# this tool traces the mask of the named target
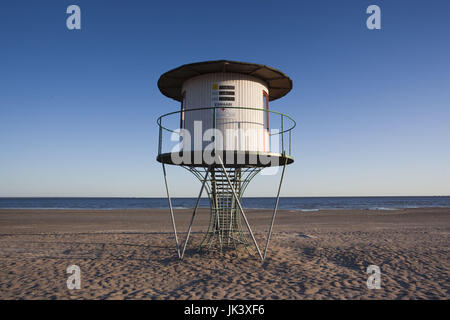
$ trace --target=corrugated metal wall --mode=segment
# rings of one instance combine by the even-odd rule
[[[223,102],[235,107],[263,108],[263,91],[269,93],[267,86],[262,80],[251,76],[231,73],[213,73],[198,76],[187,80],[183,85],[182,91],[185,92],[185,101],[184,105],[186,110],[198,108],[204,108],[213,107],[217,101],[213,101],[215,97],[223,97],[218,95],[218,91],[227,91],[220,93],[233,97],[229,91],[234,91],[234,101],[218,101],[219,105]],[[216,109],[216,123],[217,129],[222,131],[223,137],[223,150],[258,151],[269,151],[269,136],[264,124],[265,122],[266,112],[253,110],[229,109],[224,108]],[[193,136],[194,130],[194,121],[202,121],[202,136],[207,129],[213,128],[214,115],[213,110],[200,110],[185,113],[185,129],[189,130]],[[209,143],[204,141],[203,145],[191,146],[190,150],[199,150],[205,148]],[[234,89],[219,89],[222,88],[232,88],[234,85]]]

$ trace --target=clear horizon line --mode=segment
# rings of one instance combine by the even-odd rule
[[[0,196],[0,199],[13,198],[93,198],[91,199],[100,198],[111,198],[134,199],[165,199],[168,197],[164,196],[159,197],[157,196],[152,197],[130,196]],[[450,197],[450,193],[449,195],[349,195],[341,196],[337,195],[329,196],[280,196],[280,198],[351,198],[374,197]],[[242,198],[275,198],[275,196],[245,196]],[[173,196],[170,198],[198,198],[195,196],[190,197],[188,196]],[[207,197],[200,197],[203,198],[209,198]]]

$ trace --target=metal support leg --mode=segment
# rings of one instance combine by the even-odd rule
[[[269,243],[272,232],[274,222],[278,207],[279,200],[281,188],[284,176],[286,166],[287,162],[287,157],[286,159],[283,168],[281,176],[275,205],[273,212],[271,223],[268,234],[267,238],[264,252],[263,259],[264,260],[266,256]]]
[[[187,234],[183,247],[180,259],[183,259],[186,247],[191,231],[192,226],[197,209],[199,205],[200,199],[204,189],[209,173],[209,171],[208,169],[206,173],[201,187],[196,203],[190,222],[188,229]]]
[[[222,167],[225,176],[230,187],[232,191],[237,204],[241,212],[247,227],[252,238],[261,260],[263,260],[263,257],[260,250],[252,231],[249,224],[241,205],[239,199],[237,195],[234,187],[229,178],[228,174],[222,161],[222,160],[219,155],[217,155],[219,162]]]
[[[164,163],[162,163],[163,172],[166,190],[169,204],[172,222],[175,237],[177,253],[179,258],[181,259],[179,244],[177,234],[174,216],[173,211],[172,203],[168,187],[168,185],[165,167]]]

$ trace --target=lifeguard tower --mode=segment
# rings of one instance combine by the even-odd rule
[[[206,190],[210,203],[210,218],[209,227],[200,245],[202,248],[220,250],[236,248],[241,245],[248,248],[248,234],[252,240],[260,259],[265,259],[278,206],[279,198],[286,167],[294,161],[291,152],[291,133],[296,121],[285,114],[269,109],[269,102],[281,98],[292,89],[292,80],[279,70],[259,64],[221,60],[187,64],[166,72],[159,78],[158,87],[162,93],[180,103],[180,110],[164,114],[158,118],[159,140],[157,160],[162,166],[178,256],[182,260],[190,236],[191,230],[203,191]],[[264,250],[261,252],[241,204],[244,192],[252,178],[264,168],[282,166],[282,172]],[[190,171],[202,183],[185,239],[181,247],[178,238],[166,172],[166,165],[177,165]],[[248,233],[242,228],[245,223]]]

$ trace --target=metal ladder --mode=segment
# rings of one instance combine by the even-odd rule
[[[202,243],[208,245],[208,247],[219,245],[221,251],[223,247],[235,247],[239,244],[249,245],[242,229],[241,214],[235,200],[232,189],[228,183],[225,175],[221,168],[212,168],[211,173],[211,217],[208,231]],[[241,198],[241,168],[228,168],[227,173],[239,198]]]

